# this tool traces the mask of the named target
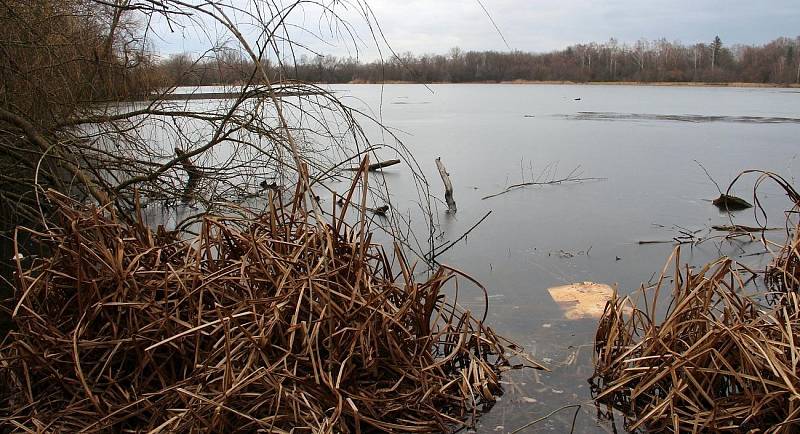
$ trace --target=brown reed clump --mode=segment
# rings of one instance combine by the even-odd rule
[[[784,245],[778,255],[772,262],[768,268],[766,274],[766,281],[768,286],[779,294],[783,294],[789,292],[796,292],[800,287],[800,224],[795,226],[794,233]]]
[[[443,266],[419,283],[397,248],[395,263],[362,226],[345,224],[346,204],[329,225],[305,210],[300,199],[255,218],[206,217],[197,236],[161,230],[154,232],[141,223],[125,224],[107,209],[87,208],[51,191],[50,199],[59,211],[61,226],[33,235],[47,253],[40,257],[19,259],[13,315],[15,326],[0,350],[0,431],[95,432],[421,432],[448,431],[472,424],[478,412],[500,395],[499,372],[512,366],[506,356],[519,350],[483,324],[480,318],[446,301],[441,289],[460,273]]]
[[[681,273],[680,248],[675,251],[675,276],[662,275],[655,287],[641,289],[643,306],[628,298],[615,297],[607,305],[598,327],[595,348],[595,373],[591,380],[596,401],[623,412],[628,430],[644,429],[654,432],[748,432],[787,433],[800,431],[800,352],[795,336],[800,335],[800,302],[797,291],[800,278],[800,226],[795,225],[794,235],[789,232],[783,248],[763,274],[737,264],[728,258],[722,258],[695,271],[688,267]],[[793,207],[787,216],[793,216],[800,206],[800,195],[785,179],[774,173],[757,170],[741,172],[731,183],[727,192],[746,174],[757,175],[753,192],[757,216],[761,215],[765,228],[767,215],[756,193],[763,183],[773,181],[786,193]],[[670,276],[673,283],[671,298],[665,309],[658,296]],[[768,291],[750,294],[749,281],[762,278]],[[773,243],[762,237],[765,246]]]
[[[800,335],[800,303],[796,294],[789,292],[775,308],[768,308],[759,304],[756,298],[743,294],[747,281],[731,259],[723,258],[694,272],[687,267],[683,273],[676,271],[671,300],[662,321],[657,320],[658,293],[665,280],[664,276],[655,288],[644,290],[642,295],[653,294],[642,310],[629,298],[616,298],[608,304],[597,331],[595,373],[592,379],[596,400],[624,413],[628,430],[643,429],[654,432],[753,432],[786,433],[800,430],[800,348],[796,336]]]

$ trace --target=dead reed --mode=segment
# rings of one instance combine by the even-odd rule
[[[598,327],[596,341],[595,373],[591,380],[596,401],[624,413],[628,430],[643,429],[654,432],[748,432],[787,433],[800,431],[800,341],[800,302],[797,291],[800,280],[800,227],[795,226],[794,234],[787,230],[788,240],[765,273],[758,273],[727,258],[722,258],[695,271],[680,263],[680,247],[674,252],[674,275],[666,275],[666,268],[655,286],[641,289],[641,304],[628,297],[615,297],[607,305]],[[800,203],[800,195],[782,178],[769,172],[748,171],[759,175],[755,189],[764,181],[772,180],[785,190],[793,205],[790,217]],[[672,282],[671,298],[664,311],[658,296],[664,296],[668,280]],[[767,288],[766,294],[752,292],[751,279],[763,280]],[[757,211],[762,213],[766,226],[766,215],[755,193]]]
[[[762,308],[753,298],[743,295],[746,280],[730,259],[725,258],[707,265],[695,273],[688,268],[682,273],[676,273],[671,302],[662,321],[656,320],[659,287],[646,291],[655,294],[648,308],[641,309],[629,298],[616,298],[608,304],[596,335],[596,369],[592,380],[597,400],[625,412],[628,430],[643,428],[655,432],[795,432],[800,426],[800,366],[800,352],[795,336],[800,334],[800,318],[796,293],[786,294],[781,305],[773,309]]]
[[[333,201],[333,217],[327,223],[303,206],[302,193],[285,205],[276,198],[264,216],[239,218],[205,217],[198,234],[151,230],[140,222],[125,224],[110,208],[86,207],[56,193],[48,194],[62,221],[58,227],[32,234],[46,253],[38,257],[17,259],[17,289],[13,311],[15,326],[0,349],[0,431],[59,432],[421,432],[448,431],[471,425],[484,405],[490,405],[501,392],[499,373],[513,367],[508,357],[521,354],[516,346],[498,336],[475,315],[446,300],[441,290],[462,273],[443,266],[420,283],[398,247],[392,256],[372,242],[362,215],[353,226],[344,221],[356,187],[356,181],[338,209]]]
[[[797,292],[800,287],[800,223],[794,229],[793,234],[790,233],[787,241],[780,250],[780,252],[767,269],[765,276],[766,284],[778,294],[784,294],[790,292]]]

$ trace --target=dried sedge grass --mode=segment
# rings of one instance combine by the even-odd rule
[[[759,432],[795,432],[800,426],[800,376],[798,343],[795,336],[800,334],[800,313],[796,293],[787,294],[782,305],[773,309],[765,309],[752,298],[742,294],[746,282],[728,258],[707,265],[696,273],[687,269],[677,277],[672,294],[673,299],[662,321],[656,321],[653,310],[637,308],[630,298],[616,298],[609,303],[599,325],[596,338],[596,367],[593,382],[597,400],[621,410],[626,414],[628,429],[644,428],[656,432],[747,432],[755,428]]]
[[[763,304],[756,295],[746,295],[747,281],[754,273],[727,258],[723,258],[694,271],[688,268],[680,272],[680,249],[676,250],[672,297],[661,321],[657,310],[659,294],[668,277],[663,273],[656,287],[641,290],[645,301],[643,309],[628,297],[616,297],[608,304],[599,324],[596,337],[595,373],[591,381],[596,400],[624,413],[628,430],[644,429],[654,432],[750,432],[787,433],[800,431],[800,341],[800,302],[797,291],[800,280],[799,226],[765,273],[769,305]],[[758,172],[761,176],[756,185],[767,179],[774,179],[782,188],[789,185],[781,178],[768,172]],[[796,205],[799,197],[789,186],[786,192]]]
[[[780,253],[775,259],[767,271],[765,276],[767,285],[780,294],[791,292],[796,292],[800,287],[800,225],[795,227],[793,235],[789,239],[782,248]]]
[[[124,224],[110,210],[85,207],[52,192],[49,199],[58,207],[62,224],[46,233],[32,234],[49,251],[44,257],[18,260],[18,284],[14,317],[16,327],[0,350],[2,391],[0,414],[2,430],[64,432],[363,432],[420,432],[447,431],[470,425],[483,406],[490,405],[500,393],[499,372],[512,366],[507,356],[519,350],[483,324],[481,320],[445,300],[441,289],[460,273],[442,266],[424,282],[416,282],[399,249],[397,269],[380,246],[371,243],[363,219],[353,227],[343,221],[355,184],[330,225],[305,210],[300,197],[257,218],[206,218],[198,235],[150,230],[141,223]]]

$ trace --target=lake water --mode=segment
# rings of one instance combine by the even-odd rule
[[[372,112],[408,146],[427,175],[433,192],[444,197],[434,160],[441,155],[454,184],[458,211],[455,216],[439,215],[444,240],[457,238],[491,209],[492,214],[462,242],[438,259],[471,274],[490,290],[490,326],[519,343],[553,370],[548,373],[528,371],[510,376],[506,396],[480,421],[479,432],[508,432],[563,405],[589,401],[595,320],[566,320],[546,288],[576,282],[593,281],[617,286],[622,293],[629,293],[660,272],[673,248],[670,244],[637,244],[643,240],[671,240],[683,228],[704,237],[712,224],[731,224],[709,201],[720,194],[695,161],[702,163],[723,189],[743,169],[773,170],[793,182],[800,169],[800,92],[772,89],[573,85],[356,85],[331,87],[349,104]],[[768,255],[748,256],[763,250],[758,243],[711,241],[683,249],[682,259],[697,265],[725,254],[762,267]],[[577,166],[582,177],[606,178],[600,181],[519,189],[484,201],[483,197],[551,171],[544,178],[566,177]],[[396,165],[385,174],[397,208],[410,207],[415,195],[408,171]],[[787,199],[771,185],[760,191],[772,226],[782,226]],[[611,425],[595,421],[595,407],[584,404],[576,419],[575,432],[610,432]],[[527,431],[569,432],[575,410],[566,410]],[[461,292],[460,302],[477,310],[483,309],[479,292]],[[745,178],[732,192],[752,201],[753,178]],[[735,213],[736,224],[755,224],[752,210]],[[376,143],[390,140],[378,128],[366,128]],[[381,157],[395,157],[387,150]]]
[[[487,286],[490,300],[489,323],[498,333],[513,339],[552,370],[548,372],[526,370],[505,375],[506,395],[479,421],[478,432],[509,432],[564,405],[584,403],[575,420],[575,432],[612,432],[611,423],[597,420],[587,380],[591,376],[596,319],[567,320],[546,289],[575,282],[592,281],[616,286],[621,293],[630,293],[659,273],[673,248],[671,244],[637,244],[641,241],[670,240],[682,230],[706,237],[712,224],[731,224],[709,201],[720,193],[695,161],[702,163],[723,189],[743,169],[766,169],[782,175],[792,182],[800,169],[800,92],[774,89],[575,85],[343,85],[330,87],[342,100],[382,121],[409,148],[429,180],[432,192],[443,199],[443,189],[434,161],[441,156],[454,183],[458,212],[452,217],[438,204],[438,244],[457,239],[490,210],[491,215],[462,241],[437,259],[466,272]],[[681,259],[697,265],[726,254],[756,266],[763,266],[770,256],[752,254],[763,250],[757,242],[711,240],[684,248]],[[390,189],[395,212],[416,212],[417,193],[409,168],[395,165],[382,175]],[[774,186],[768,185],[759,192],[772,226],[782,226],[788,201]],[[535,179],[558,179],[578,168],[577,176],[603,179],[579,183],[522,188],[485,200],[510,185]],[[574,410],[565,410],[525,431],[570,432]],[[484,296],[475,288],[461,287],[458,303],[481,313]],[[364,122],[365,131],[374,143],[391,143],[393,138],[372,123]],[[732,192],[752,201],[753,177],[742,180]],[[736,224],[755,225],[753,211],[735,213]],[[386,148],[378,156],[387,159],[398,156]],[[191,105],[220,103],[191,101]],[[166,218],[153,209],[155,219]]]

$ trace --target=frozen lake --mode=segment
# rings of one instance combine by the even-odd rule
[[[508,432],[563,405],[591,400],[587,379],[591,376],[595,320],[567,320],[547,291],[549,287],[588,280],[617,286],[622,293],[631,292],[660,272],[673,248],[671,244],[642,244],[638,241],[669,240],[684,230],[708,238],[711,225],[731,222],[709,202],[720,193],[695,161],[702,163],[723,189],[742,169],[770,169],[793,182],[800,169],[800,92],[776,89],[574,85],[353,85],[331,86],[344,101],[379,118],[409,147],[427,175],[433,192],[443,198],[443,188],[433,160],[441,155],[454,183],[458,214],[446,217],[440,204],[442,240],[457,238],[491,209],[492,213],[468,238],[438,259],[465,271],[483,283],[490,292],[489,322],[497,331],[511,337],[552,368],[552,373],[528,372],[512,376],[506,395],[481,421],[480,432]],[[763,265],[768,255],[749,255],[763,250],[759,243],[711,240],[683,250],[681,259],[697,265],[726,254],[750,264]],[[601,181],[520,189],[486,200],[481,199],[518,182],[564,177],[577,167],[579,176],[605,178]],[[410,177],[397,165],[385,174],[396,207],[410,206],[416,197]],[[760,191],[772,226],[782,226],[787,199],[770,185]],[[610,432],[610,425],[595,422],[595,407],[585,404],[576,420],[576,432]],[[567,410],[535,427],[540,431],[568,432],[575,410]],[[458,300],[482,310],[482,295],[463,288]],[[752,201],[753,177],[742,180],[733,193]],[[755,225],[753,210],[735,213],[736,224]],[[386,135],[366,128],[376,143],[388,142]],[[393,158],[390,151],[380,157]]]

